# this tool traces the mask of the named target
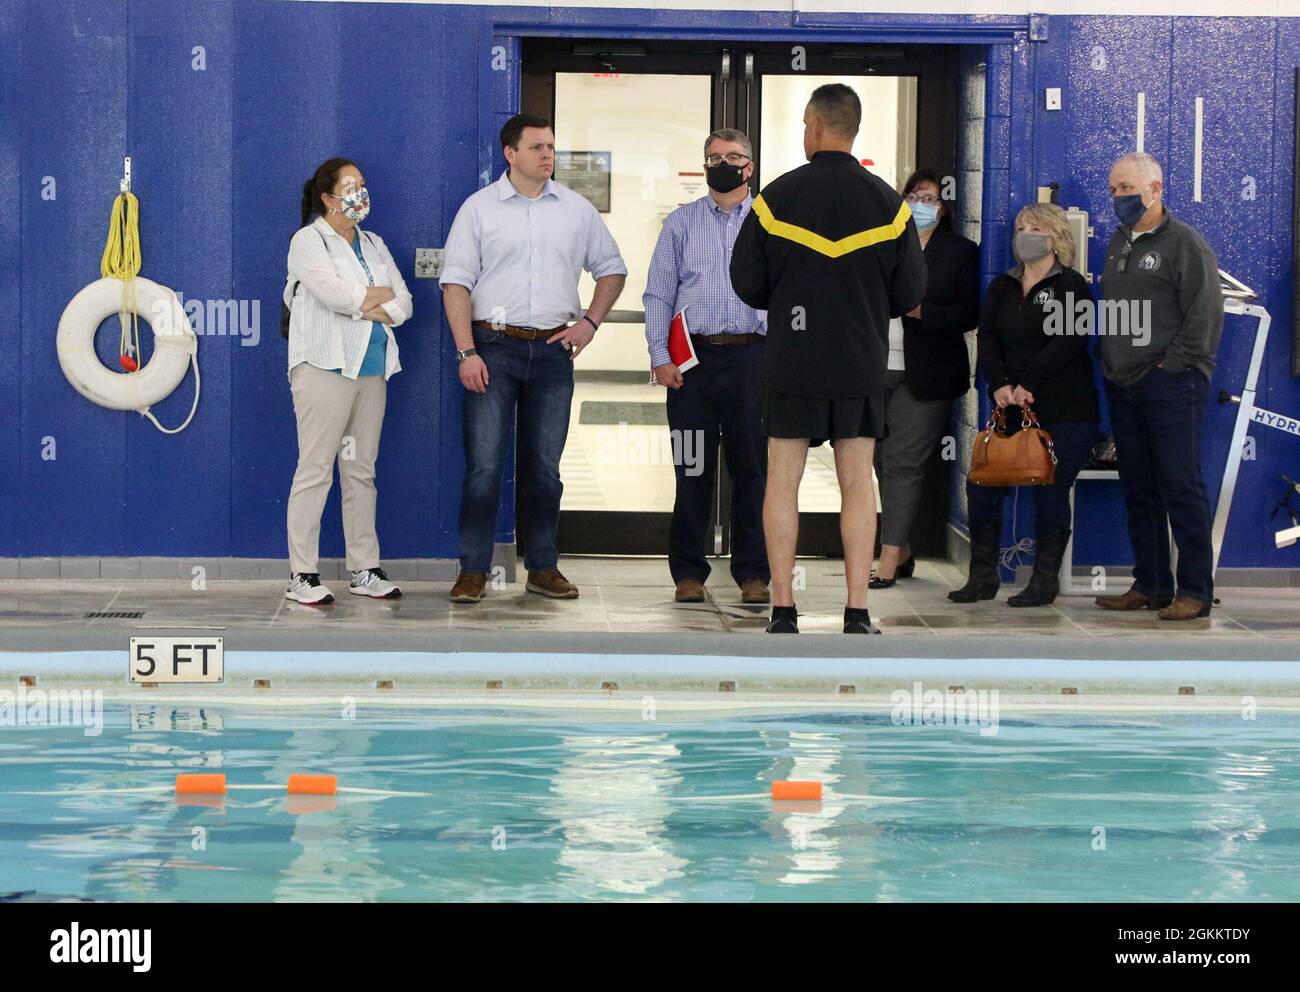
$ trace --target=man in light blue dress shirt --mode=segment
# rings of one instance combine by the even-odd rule
[[[588,344],[623,288],[627,271],[616,244],[595,208],[583,197],[552,180],[556,143],[548,120],[520,113],[503,125],[500,138],[509,168],[498,180],[469,197],[458,212],[447,240],[441,281],[447,318],[456,344],[460,382],[466,390],[463,421],[466,468],[460,511],[460,573],[450,595],[454,602],[471,603],[482,599],[492,559],[494,533],[510,428],[517,421],[517,472],[524,498],[517,506],[529,591],[553,598],[576,598],[579,590],[559,572],[556,534],[562,490],[559,465],[567,435],[574,384],[573,361]],[[592,304],[583,311],[577,284],[584,268],[596,281]]]
[[[732,246],[752,203],[748,182],[754,171],[751,143],[743,132],[726,128],[710,135],[703,147],[709,194],[677,209],[666,218],[651,261],[644,300],[647,344],[656,381],[667,388],[667,419],[674,439],[676,491],[670,534],[669,564],[677,602],[701,602],[710,569],[706,555],[720,439],[731,479],[731,573],[745,603],[768,603],[770,574],[765,545],[762,515],[766,469],[766,446],[760,430],[762,357],[767,315],[744,304],[733,291],[729,274]],[[683,373],[673,361],[668,348],[670,321],[683,309],[699,364]],[[703,458],[684,458],[686,452],[702,452]]]

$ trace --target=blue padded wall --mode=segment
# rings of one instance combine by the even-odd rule
[[[19,186],[18,209],[0,211],[0,306],[17,319],[7,362],[0,368],[0,555],[95,555],[278,556],[284,554],[284,505],[295,456],[294,427],[277,316],[287,240],[297,226],[302,184],[318,161],[339,153],[358,160],[375,195],[371,227],[386,238],[415,294],[416,317],[398,332],[404,369],[391,383],[379,467],[381,539],[386,557],[454,557],[461,472],[461,396],[436,284],[410,278],[415,246],[441,245],[459,203],[501,168],[490,135],[517,105],[519,77],[512,23],[607,34],[819,36],[786,11],[748,12],[223,0],[0,0],[0,172]],[[1133,147],[1136,92],[1146,92],[1146,147],[1166,164],[1170,205],[1207,235],[1224,267],[1261,291],[1275,321],[1258,401],[1268,409],[1300,416],[1300,383],[1290,375],[1293,75],[1300,56],[1298,19],[1052,16],[1045,41],[989,46],[982,214],[986,276],[1005,265],[1013,210],[1041,183],[1060,182],[1061,202],[1089,208],[1098,231],[1089,252],[1094,273],[1113,225],[1105,181],[1111,160]],[[134,156],[147,275],[192,299],[260,301],[261,341],[249,348],[236,337],[201,338],[202,401],[193,425],[167,438],[138,416],[99,409],[78,396],[61,376],[53,346],[59,315],[76,290],[95,279],[124,154]],[[1293,437],[1256,427],[1256,460],[1244,464],[1223,565],[1300,567],[1300,547],[1277,552],[1265,519],[1278,495],[1277,474],[1300,475],[1300,446]],[[1129,555],[1117,487],[1103,483],[1082,494],[1078,523],[1078,562],[1124,563]],[[1215,384],[1238,392],[1251,345],[1251,322],[1230,317]],[[1205,453],[1212,501],[1226,452],[1233,410],[1215,407],[1207,415]],[[1192,125],[1196,95],[1205,97],[1203,198],[1192,203]],[[922,40],[921,23],[961,30],[1002,19],[892,17],[901,40]],[[191,378],[155,410],[163,424],[178,424],[190,409]],[[326,511],[323,553],[337,556],[342,547],[336,493]],[[483,66],[495,43],[507,47],[507,71],[490,73]],[[1041,90],[1061,86],[1065,109],[1045,112]],[[514,503],[504,497],[498,538],[511,539]],[[889,14],[843,18],[849,28],[890,21]],[[100,353],[111,354],[116,321],[100,328]],[[41,197],[47,176],[58,185],[55,199]],[[201,46],[207,68],[195,70],[195,46]]]

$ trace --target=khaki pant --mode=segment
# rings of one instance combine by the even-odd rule
[[[299,456],[287,506],[287,532],[292,572],[318,572],[320,520],[332,482],[335,459],[339,469],[343,523],[348,569],[355,571],[380,565],[380,553],[375,524],[376,505],[375,466],[386,401],[386,381],[382,375],[351,378],[301,362],[290,371],[291,390],[296,418]]]

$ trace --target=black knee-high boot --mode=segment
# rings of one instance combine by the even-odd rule
[[[1059,574],[1066,545],[1071,534],[1069,530],[1052,532],[1039,536],[1031,578],[1025,589],[1007,600],[1009,605],[1017,607],[1030,607],[1047,605],[1053,602],[1059,591]]]
[[[972,528],[970,561],[968,582],[962,588],[948,592],[948,598],[954,602],[967,603],[995,598],[999,588],[998,565],[1002,525],[1000,521]]]

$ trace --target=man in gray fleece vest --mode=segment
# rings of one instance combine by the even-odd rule
[[[1175,218],[1162,201],[1162,170],[1152,155],[1137,153],[1124,156],[1114,166],[1108,179],[1120,225],[1109,242],[1101,286],[1104,303],[1098,329],[1098,353],[1104,376],[1135,560],[1133,585],[1125,594],[1097,597],[1097,605],[1109,610],[1158,609],[1162,620],[1183,620],[1208,616],[1213,598],[1213,558],[1209,506],[1200,463],[1202,424],[1208,389],[1223,328],[1223,300],[1215,254],[1196,230]],[[1170,564],[1170,528],[1179,551],[1176,587]]]

